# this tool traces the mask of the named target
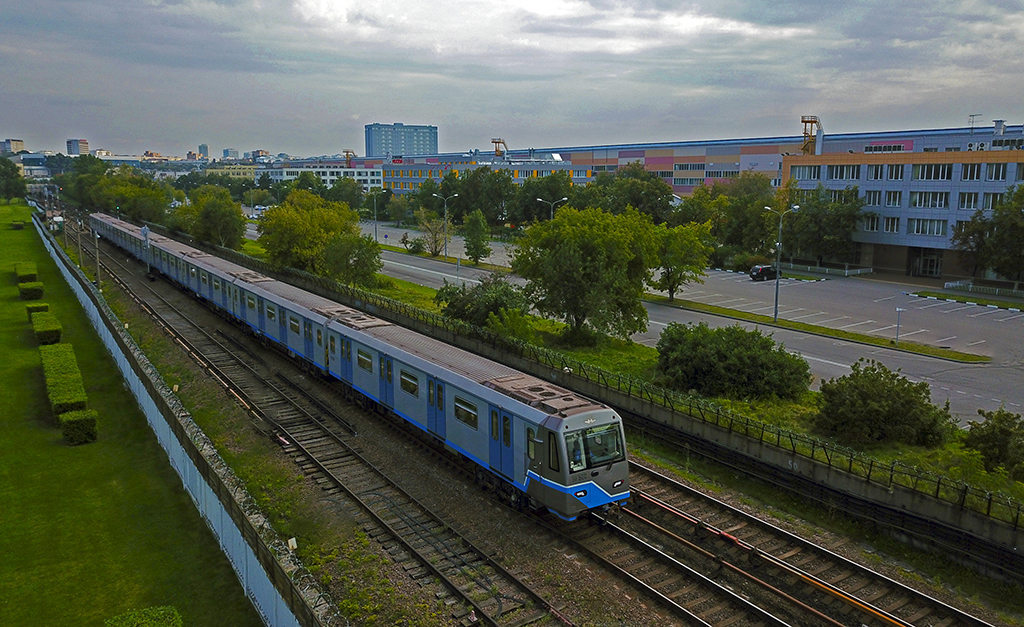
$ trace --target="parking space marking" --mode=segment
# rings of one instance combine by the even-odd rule
[[[984,340],[985,339],[974,342],[972,342],[965,345],[968,346],[968,347],[987,342]]]
[[[691,298],[696,299],[701,298],[699,299],[707,298],[711,298],[723,295],[715,293],[711,293],[703,296],[695,297]]]
[[[895,325],[891,325],[883,327],[876,329],[867,331],[867,333],[875,333],[883,331],[894,328],[897,326]]]
[[[942,312],[939,313],[946,314],[967,309],[971,309],[977,306],[975,305],[967,305],[969,306],[960,307],[952,309],[940,311]]]
[[[973,318],[991,314],[1000,311],[999,309],[986,309],[976,314],[971,314],[967,316]]]
[[[1012,316],[1005,318],[995,320],[998,322],[1003,322],[1012,320],[1024,317],[1024,314],[1019,314],[1017,315]]]
[[[840,317],[822,321],[819,321],[815,324],[822,325],[832,322],[838,321],[849,318],[849,316],[842,316]]]
[[[761,310],[769,309],[773,309],[775,305],[767,305],[767,306],[749,310],[751,312],[755,312]]]
[[[920,333],[927,332],[930,330],[926,329],[920,329],[918,330],[909,332],[901,333],[901,337],[904,337],[914,335]]]
[[[948,303],[941,301],[940,302],[930,303],[932,304],[924,305],[919,307],[915,307],[915,309],[925,309],[940,306],[947,305]]]
[[[897,296],[892,296],[888,297],[879,299],[874,299],[873,302],[878,303],[878,302],[882,302],[894,299]]]
[[[821,315],[828,315],[828,312],[818,312],[816,313],[809,314],[789,319],[794,321]]]
[[[754,301],[740,305],[735,306],[734,309],[740,309],[747,308],[759,305],[763,305],[764,301]]]
[[[843,329],[844,329],[856,326],[873,323],[877,321],[871,320],[867,320],[860,322],[856,323],[852,323],[848,325],[838,327],[836,328]]]
[[[936,341],[941,344],[941,343],[952,340],[957,338],[959,336],[952,336],[938,340]]]
[[[708,303],[709,305],[716,306],[720,306],[724,304],[739,301],[745,301],[749,299],[742,298],[736,298],[728,299],[723,301],[712,303]]]

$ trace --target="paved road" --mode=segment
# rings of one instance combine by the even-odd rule
[[[875,359],[894,369],[899,367],[910,380],[929,382],[934,402],[950,401],[951,410],[964,421],[977,418],[977,409],[993,410],[1002,405],[1019,414],[1024,404],[1024,313],[924,299],[907,295],[920,286],[875,280],[837,278],[821,281],[783,279],[780,283],[779,318],[862,332],[895,339],[897,307],[906,310],[899,313],[900,338],[992,356],[992,363],[967,365],[763,325],[763,330],[773,334],[775,339],[808,360],[817,385],[823,380],[848,374],[851,364],[862,358]],[[774,307],[774,282],[754,282],[742,274],[712,270],[703,284],[690,285],[677,297],[739,310],[770,315]],[[387,275],[438,288],[444,280],[470,282],[478,281],[486,272],[464,265],[385,251],[382,256]],[[689,323],[706,322],[710,327],[737,323],[730,318],[692,312],[648,302],[649,330],[632,338],[638,342],[654,346],[662,330],[671,322]],[[413,237],[416,232],[377,223],[377,239],[383,243],[397,242],[406,231]],[[490,263],[508,265],[508,251],[502,242],[493,242]],[[464,256],[462,239],[456,236],[449,245],[449,256]],[[362,222],[363,233],[374,234],[373,222]],[[755,324],[740,322],[745,328],[757,328]]]

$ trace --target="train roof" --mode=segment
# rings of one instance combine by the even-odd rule
[[[175,252],[199,265],[248,284],[255,290],[267,293],[296,304],[325,319],[355,329],[388,345],[396,347],[429,362],[433,363],[552,416],[564,418],[607,406],[546,381],[441,341],[264,275],[164,236],[151,234],[148,241],[164,249]],[[93,217],[141,237],[140,228],[132,224],[97,212]]]

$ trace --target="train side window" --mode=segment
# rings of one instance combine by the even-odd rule
[[[437,408],[443,412],[445,408],[444,404],[444,400],[443,387],[439,385],[437,387]]]
[[[478,417],[476,405],[456,396],[454,403],[454,412],[456,419],[464,423],[468,426],[474,429],[478,429]]]
[[[413,396],[418,398],[418,377],[403,370],[400,370],[400,386],[402,390]]]
[[[498,439],[499,423],[498,412],[495,410],[491,410],[490,414],[491,422],[491,439],[497,441]]]
[[[301,327],[298,319],[294,317],[289,316],[289,324],[292,332],[298,334],[301,332]]]
[[[503,438],[503,446],[507,447],[511,445],[511,419],[507,416],[502,416]]]
[[[536,434],[534,428],[527,428],[526,432],[527,452],[529,459],[534,460],[536,459],[536,452],[535,441]]]
[[[268,320],[272,321],[272,322],[276,320],[276,309],[272,306],[268,305],[266,309],[266,313]]]
[[[329,346],[331,354],[335,354],[336,352],[336,341],[334,336],[329,336]]]
[[[434,406],[434,382],[429,380],[428,385],[428,403],[430,406]]]
[[[208,277],[207,273],[201,271],[200,275],[202,284],[205,285],[203,286],[208,285]]]
[[[387,383],[391,384],[392,382],[392,363],[391,361],[387,361],[386,367],[387,377]]]
[[[357,363],[360,368],[372,374],[372,356],[367,352],[361,349],[357,349]]]
[[[196,269],[195,267],[191,267],[189,268],[190,272],[190,276],[193,278],[197,277],[196,276]]]
[[[247,305],[249,309],[255,309],[256,305],[255,297],[249,296],[247,298]]]
[[[548,433],[548,448],[549,466],[552,471],[560,472],[560,464],[559,457],[558,442],[555,436],[555,433]]]
[[[350,340],[345,340],[345,351],[346,355],[345,356],[346,360],[351,361],[351,344]]]
[[[221,287],[220,280],[216,278],[214,278],[213,283],[213,287],[216,292],[219,292]]]
[[[319,329],[317,329],[316,334],[317,342],[317,346],[322,346],[323,343],[322,338],[322,331]]]

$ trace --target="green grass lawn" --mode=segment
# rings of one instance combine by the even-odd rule
[[[0,625],[101,625],[103,620],[132,609],[158,605],[175,605],[189,626],[261,625],[214,538],[189,499],[113,363],[38,238],[24,205],[0,205],[0,408],[0,588]],[[73,448],[62,441],[46,400],[38,350],[12,270],[17,261],[35,261],[46,290],[43,299],[64,325],[63,341],[73,344],[85,382],[91,408],[100,411],[98,442]],[[16,219],[26,220],[26,230],[11,230],[10,223]]]

